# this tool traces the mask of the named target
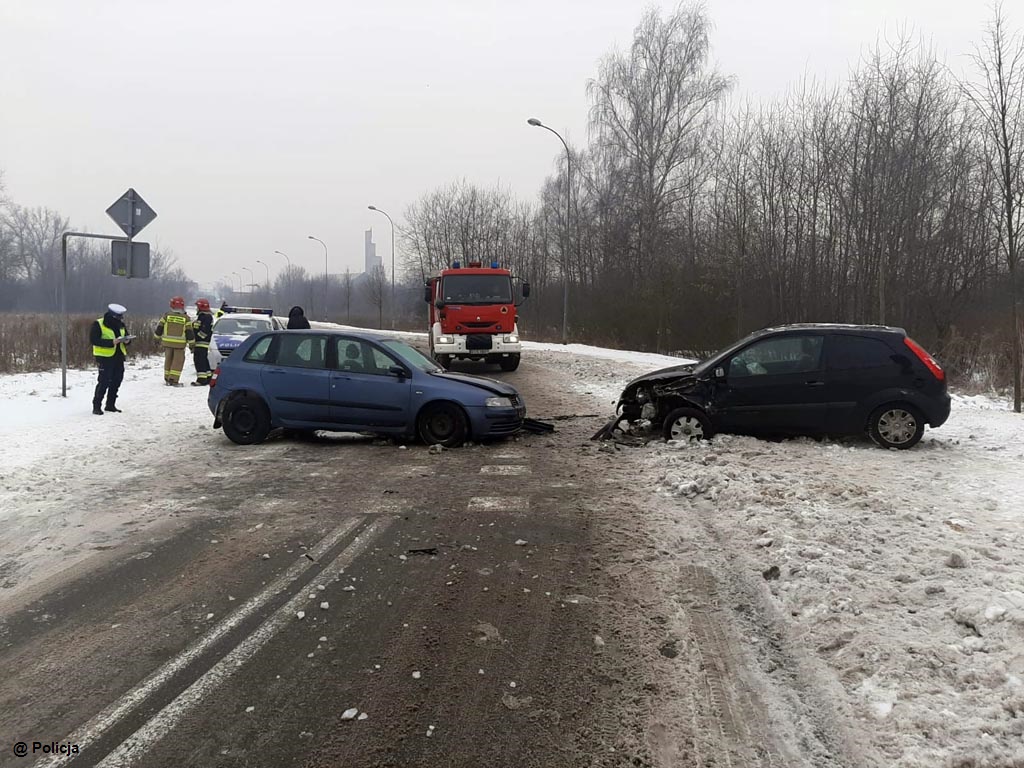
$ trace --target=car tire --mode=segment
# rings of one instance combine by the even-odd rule
[[[439,444],[447,448],[451,448],[459,446],[465,441],[469,433],[468,420],[463,410],[453,403],[442,402],[429,405],[424,408],[417,417],[417,431],[421,440],[428,445]]]
[[[881,447],[903,450],[911,448],[919,442],[923,435],[925,426],[922,414],[915,407],[901,403],[890,403],[877,408],[869,418],[867,431],[870,438]]]
[[[443,354],[439,354],[435,356],[435,358],[440,366],[446,369],[450,368],[452,357],[451,355]]]
[[[520,354],[515,354],[500,358],[498,362],[502,371],[510,372],[515,370],[519,367],[520,361]]]
[[[250,445],[264,442],[271,430],[271,416],[266,404],[259,398],[248,394],[231,400],[225,405],[222,417],[222,427],[225,434],[232,442],[241,445]]]
[[[663,423],[663,436],[665,440],[695,440],[708,439],[713,436],[714,431],[710,420],[704,412],[696,408],[690,407],[681,407],[670,412]]]

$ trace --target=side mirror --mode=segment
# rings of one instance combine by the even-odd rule
[[[431,301],[432,295],[431,287],[429,285],[424,287],[424,301],[428,303]]]
[[[724,379],[726,374],[724,367],[715,367],[713,374],[714,378],[719,379]]]
[[[390,366],[388,370],[389,374],[395,376],[400,379],[407,378],[408,374],[407,370],[401,366],[395,365]]]
[[[524,299],[529,297],[530,293],[530,285],[528,281],[523,281],[522,288],[522,295]]]
[[[445,307],[445,303],[442,299],[437,299],[439,300],[436,300],[434,305],[438,309],[442,309]]]

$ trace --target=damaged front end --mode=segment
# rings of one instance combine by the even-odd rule
[[[591,437],[592,441],[630,437],[648,437],[654,427],[660,426],[667,414],[675,408],[685,405],[703,406],[703,399],[700,395],[701,381],[694,373],[692,363],[658,370],[635,379],[626,385],[617,403],[615,416]]]

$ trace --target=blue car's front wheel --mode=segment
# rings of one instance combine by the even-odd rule
[[[222,420],[222,426],[225,434],[231,441],[241,445],[248,445],[264,442],[271,429],[271,415],[265,403],[257,397],[249,395],[241,395],[233,398],[225,404]]]
[[[468,423],[466,415],[462,409],[453,403],[442,402],[426,406],[420,413],[417,420],[417,430],[421,440],[428,445],[439,444],[448,448],[460,446],[465,440],[468,434]]]

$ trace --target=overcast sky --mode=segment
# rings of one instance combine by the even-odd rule
[[[365,208],[374,203],[400,222],[405,207],[428,190],[461,177],[484,185],[499,181],[533,200],[562,146],[552,134],[526,125],[526,118],[536,115],[578,145],[586,142],[586,84],[609,49],[627,47],[648,0],[316,0],[277,2],[267,0],[0,0],[0,163],[10,196],[23,205],[54,207],[90,231],[117,232],[103,211],[130,185],[159,213],[140,238],[172,251],[192,278],[206,284],[247,266],[265,281],[261,258],[274,272],[285,265],[277,248],[313,272],[324,271],[323,249],[306,235],[327,241],[331,272],[361,271],[363,231],[372,226],[379,253],[390,267],[390,231],[386,218]],[[936,46],[958,72],[992,11],[986,0],[708,0],[713,30],[713,55],[722,71],[737,77],[737,95],[770,99],[807,74],[832,82],[846,77],[849,67],[878,36],[908,26]],[[1024,12],[1010,18],[1015,27],[1024,22]]]

